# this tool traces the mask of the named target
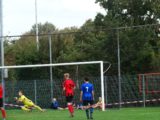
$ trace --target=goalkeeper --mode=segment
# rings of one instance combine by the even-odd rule
[[[45,111],[38,106],[34,104],[31,100],[24,96],[22,91],[20,91],[18,92],[19,98],[15,97],[15,99],[19,104],[19,102],[24,104],[25,105],[20,108],[23,110],[29,112],[33,109],[31,108],[35,108],[41,111],[41,112]]]

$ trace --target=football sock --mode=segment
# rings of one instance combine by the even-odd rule
[[[72,104],[71,107],[71,113],[74,113],[74,108]]]
[[[71,114],[71,109],[70,105],[68,105],[68,109]]]
[[[68,105],[68,109],[70,113],[73,113],[74,111],[74,109],[72,105]]]
[[[87,109],[85,110],[86,112],[87,119],[89,119],[89,110]]]
[[[35,105],[34,107],[39,110],[42,111],[43,111],[39,106]]]
[[[2,117],[5,118],[6,118],[6,111],[2,108],[1,107]]]
[[[93,110],[94,110],[91,106],[90,111],[90,118],[93,118],[92,113],[93,115]]]

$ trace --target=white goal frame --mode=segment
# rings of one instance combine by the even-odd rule
[[[5,66],[0,66],[0,70],[1,68],[3,72],[5,69],[11,69],[22,68],[26,68],[41,67],[47,67],[62,66],[67,66],[78,65],[93,64],[100,64],[100,74],[101,78],[100,76],[101,80],[101,89],[102,105],[102,111],[105,111],[105,104],[104,89],[104,63],[106,63],[111,64],[109,62],[97,61],[89,61],[87,62],[78,62],[66,63],[62,63],[48,64],[44,64],[28,65],[21,65]],[[110,64],[109,66],[107,69],[107,71],[110,67]],[[2,81],[3,83],[3,80]]]

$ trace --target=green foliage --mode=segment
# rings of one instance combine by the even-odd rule
[[[155,32],[157,28],[155,27],[144,27],[142,28],[132,28],[120,29],[119,31],[120,37],[121,59],[122,72],[125,73],[131,73],[148,72],[155,71],[153,72],[159,71],[159,53],[160,55],[159,48],[160,48],[159,43],[160,38],[157,38]],[[123,26],[132,26],[137,25],[154,24],[158,23],[159,16],[160,12],[158,11],[159,7],[160,1],[148,0],[140,0],[136,1],[132,0],[131,1],[125,0],[96,0],[96,3],[99,3],[106,11],[106,15],[103,15],[99,13],[95,18],[94,22],[97,27],[102,26],[108,29]],[[116,37],[117,35],[115,30],[113,34],[109,34],[108,37],[105,42],[110,43],[108,44],[113,45],[116,41]],[[110,55],[107,56],[113,56],[112,62],[116,63],[116,56]],[[113,51],[116,49],[114,46]],[[108,54],[107,50],[106,53]]]
[[[159,26],[148,27],[119,29],[114,29],[120,26],[124,27],[137,25],[154,24],[158,23],[159,15],[160,17],[159,7],[160,1],[148,0],[140,0],[136,1],[132,0],[96,0],[96,4],[97,3],[106,11],[105,15],[99,13],[96,15],[94,20],[88,19],[80,28],[72,27],[59,30],[52,24],[47,22],[43,24],[38,24],[39,30],[39,34],[55,33],[51,36],[52,40],[52,49],[53,63],[69,62],[84,61],[93,61],[97,60],[110,61],[112,64],[109,74],[117,74],[117,36],[119,32],[120,47],[121,59],[121,67],[122,73],[127,74],[131,74],[149,72],[155,72],[160,70],[160,38],[157,37],[157,29],[159,29]],[[7,40],[5,42],[5,64],[8,65],[33,64],[40,64],[49,63],[49,46],[48,35],[39,36],[39,51],[37,51],[36,39],[35,36],[26,37],[26,35],[35,35],[36,30],[36,26],[34,24],[30,31],[26,33],[20,38],[9,44]],[[38,69],[29,69],[26,71],[19,70],[18,74],[14,71],[11,75],[22,79],[23,77],[27,79],[32,78],[41,78],[49,76],[49,69],[45,68],[42,76],[38,74],[41,71]],[[54,69],[54,73],[58,76],[65,71],[74,71],[71,73],[75,73],[75,67],[64,67],[60,68]],[[80,68],[85,71],[88,70],[92,74],[96,75],[97,71],[97,67],[88,67],[84,68]],[[27,76],[33,73],[30,77]]]
[[[41,24],[38,24],[38,30],[39,34],[46,34],[56,31],[56,27],[51,23],[47,22],[43,24],[39,23]],[[36,32],[36,25],[33,25],[32,28],[29,33],[35,34]]]
[[[160,1],[154,0],[139,0],[137,1],[133,0],[127,1],[129,0],[96,0],[96,3],[99,3],[107,12],[107,16],[103,16],[106,17],[110,17],[110,19],[115,19],[119,21],[119,25],[130,25],[128,26],[134,25],[151,24],[156,23],[159,18],[160,14],[159,11],[159,7]]]

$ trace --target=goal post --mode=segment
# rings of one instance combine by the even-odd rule
[[[102,110],[105,111],[105,104],[104,91],[104,74],[103,65],[103,61],[100,61],[100,67],[101,81],[101,89],[102,103]]]
[[[109,62],[97,61],[89,61],[87,62],[79,62],[63,63],[48,64],[44,64],[28,65],[21,65],[5,66],[1,66],[0,69],[4,70],[7,69],[11,69],[26,68],[33,68],[48,67],[54,67],[63,66],[67,66],[82,65],[86,65],[95,64],[99,64],[100,72],[101,88],[102,105],[102,110],[105,111],[105,98],[104,94],[105,96],[104,91],[104,64],[109,64],[108,68],[107,69],[108,71],[110,67],[110,63]]]

